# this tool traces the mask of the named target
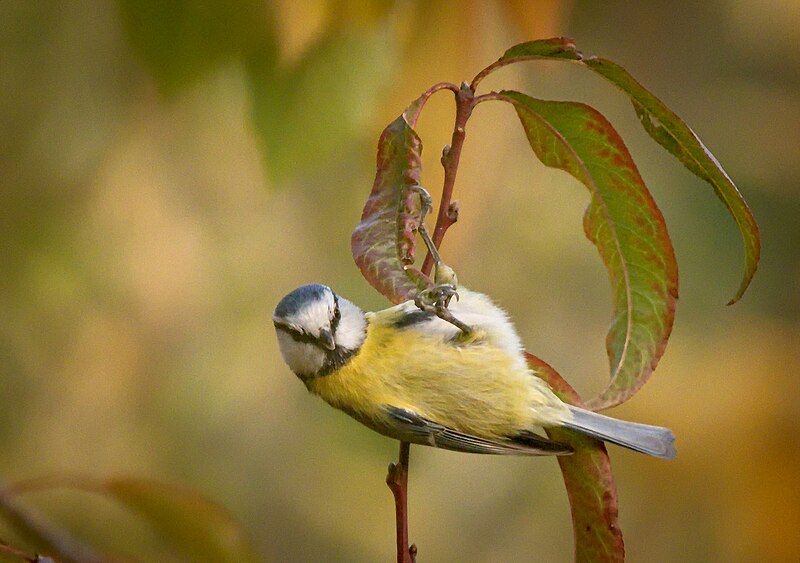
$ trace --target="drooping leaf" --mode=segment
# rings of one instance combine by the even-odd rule
[[[420,215],[420,203],[418,194],[410,188],[420,184],[422,143],[413,126],[428,96],[422,96],[409,106],[402,114],[385,128],[378,143],[376,175],[372,190],[365,205],[360,222],[352,234],[351,247],[355,262],[368,282],[391,301],[397,303],[404,301],[413,293],[431,285],[430,279],[413,266],[415,245],[415,231]]]
[[[600,409],[621,403],[633,394],[646,382],[664,351],[672,326],[677,296],[677,265],[663,218],[645,185],[624,143],[610,123],[596,110],[581,103],[543,101],[515,92],[503,91],[500,98],[513,104],[534,152],[545,165],[564,170],[584,184],[591,191],[591,201],[584,216],[584,231],[599,251],[607,269],[611,283],[614,318],[606,341],[611,370],[611,380],[600,396],[588,402],[591,408]]]
[[[602,442],[562,429],[552,428],[545,431],[551,439],[570,444],[575,448],[575,454],[557,457],[569,498],[573,523],[575,546],[575,562],[624,562],[624,543],[618,520],[618,500],[609,457]],[[580,397],[553,368],[539,358],[526,353],[528,364],[543,379],[548,382],[562,400],[583,407]]]
[[[575,61],[581,63],[618,87],[630,97],[638,117],[648,134],[693,173],[710,184],[739,227],[743,240],[745,259],[743,278],[736,293],[728,304],[733,304],[741,298],[754,276],[760,257],[760,235],[756,221],[740,192],[717,160],[687,124],[660,100],[635,80],[624,68],[606,59],[585,55],[578,51],[573,40],[568,38],[555,38],[528,42],[512,47],[495,63],[479,74],[481,78],[496,68],[516,62],[538,58],[546,58]]]
[[[261,145],[266,172],[274,182],[286,182],[317,171],[330,162],[351,152],[364,137],[365,128],[390,79],[398,48],[395,30],[383,21],[364,23],[357,29],[333,27],[299,58],[288,66],[275,66],[269,45],[246,58],[246,70],[252,97],[251,114]]]
[[[756,271],[760,257],[760,233],[753,214],[733,182],[717,160],[688,125],[662,102],[634,79],[625,69],[610,61],[595,56],[582,59],[584,64],[620,88],[630,96],[637,115],[648,134],[673,155],[693,173],[710,184],[737,223],[743,238],[745,257],[744,275],[736,294],[727,304],[733,304],[741,298],[749,285]]]
[[[145,519],[168,547],[183,560],[195,562],[223,562],[260,561],[261,557],[246,535],[241,526],[225,508],[192,489],[162,482],[126,477],[99,479],[81,476],[65,476],[58,475],[18,483],[10,490],[17,494],[29,491],[53,488],[66,488],[101,494],[113,499]],[[89,560],[78,557],[77,561]]]
[[[119,0],[122,21],[133,48],[149,69],[162,91],[171,95],[188,86],[218,65],[233,56],[246,53],[273,36],[267,12],[267,5],[259,0],[215,0],[199,2],[192,0],[165,2],[158,0]]]

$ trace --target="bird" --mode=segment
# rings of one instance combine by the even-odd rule
[[[415,298],[379,311],[367,312],[321,283],[299,286],[280,300],[274,311],[273,320],[280,352],[291,371],[304,383],[308,391],[380,434],[402,441],[468,453],[512,455],[570,455],[574,447],[540,435],[538,428],[561,428],[659,458],[672,459],[676,454],[673,433],[667,428],[617,419],[563,402],[526,362],[521,339],[507,313],[485,294],[445,283],[420,293]]]

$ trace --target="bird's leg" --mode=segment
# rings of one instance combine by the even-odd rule
[[[466,336],[473,331],[470,327],[453,316],[448,307],[453,295],[458,301],[457,284],[457,279],[454,271],[442,261],[441,257],[428,232],[424,222],[426,216],[432,209],[432,199],[429,193],[422,186],[416,185],[411,188],[419,194],[421,205],[421,210],[419,223],[417,227],[417,231],[425,244],[433,259],[435,270],[434,281],[438,284],[433,287],[420,292],[414,297],[415,305],[424,311],[436,314],[440,318],[459,328]]]
[[[428,213],[432,212],[432,199],[428,191],[423,187],[419,185],[415,185],[410,188],[419,194],[421,207],[420,214],[420,218],[416,229],[425,244],[433,259],[435,268],[437,272],[442,261],[437,249],[432,240],[427,230],[425,223],[425,219]]]
[[[458,294],[455,286],[451,284],[439,284],[416,294],[414,298],[415,305],[422,310],[433,314],[459,328],[466,336],[472,332],[472,328],[456,318],[448,309],[450,301],[454,295],[458,300]]]
[[[419,194],[421,205],[421,209],[419,222],[416,229],[429,251],[434,262],[434,281],[438,284],[448,284],[457,286],[457,278],[455,272],[447,265],[443,261],[427,230],[425,223],[425,216],[432,211],[432,198],[425,188],[419,185],[415,185],[410,188]]]

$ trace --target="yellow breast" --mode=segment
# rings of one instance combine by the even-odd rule
[[[359,353],[345,366],[337,371],[309,382],[309,389],[330,404],[351,414],[362,420],[379,422],[385,420],[384,405],[409,409],[428,419],[457,430],[482,437],[495,438],[514,435],[520,431],[542,424],[554,423],[563,416],[564,407],[544,383],[525,369],[520,369],[518,360],[509,356],[507,352],[489,344],[478,331],[470,338],[458,343],[448,342],[419,330],[396,328],[380,319],[371,318],[366,339]]]

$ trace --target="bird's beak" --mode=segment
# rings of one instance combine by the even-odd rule
[[[327,349],[332,351],[336,348],[336,344],[332,335],[329,330],[321,329],[319,335],[318,339],[321,345]]]

